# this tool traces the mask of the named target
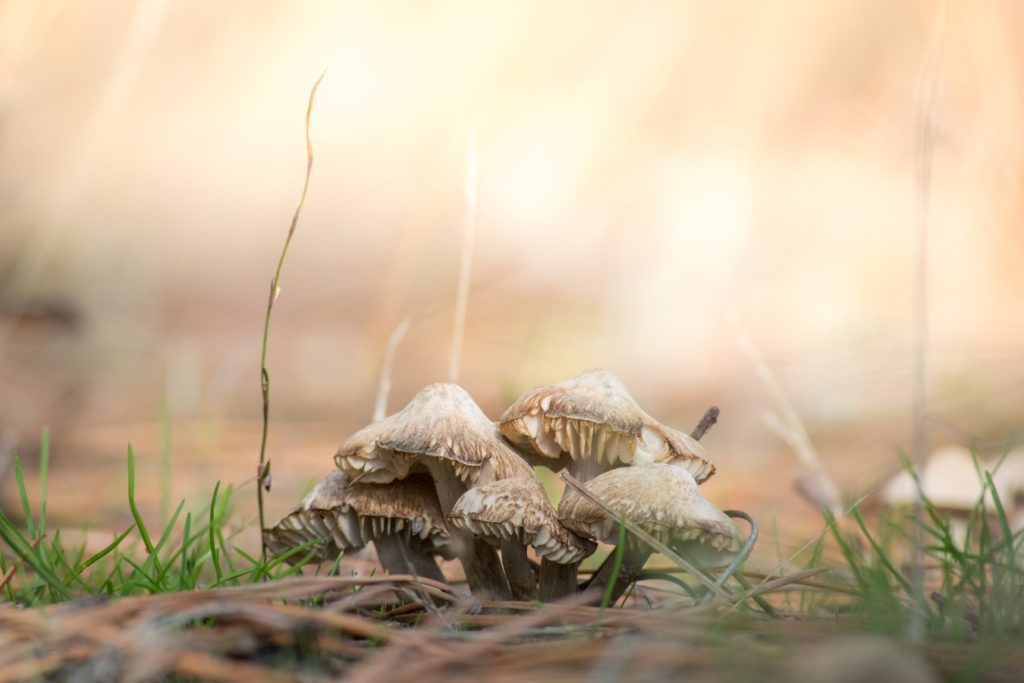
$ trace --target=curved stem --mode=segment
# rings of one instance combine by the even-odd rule
[[[757,524],[753,518],[746,512],[738,510],[725,510],[724,513],[731,518],[737,518],[742,519],[748,523],[750,530],[747,539],[738,554],[719,576],[715,582],[717,586],[722,586],[737,570],[742,563],[748,558],[759,536],[759,529]]]

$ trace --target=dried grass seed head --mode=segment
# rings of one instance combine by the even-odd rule
[[[544,464],[557,469],[567,461],[593,460],[609,467],[672,461],[682,465],[701,483],[716,470],[698,442],[687,434],[663,425],[641,409],[617,376],[604,369],[592,369],[559,384],[534,388],[525,393],[500,417],[499,424],[502,434],[535,464]]]
[[[499,480],[471,489],[462,495],[447,518],[452,525],[495,543],[509,541],[534,547],[539,557],[561,564],[575,563],[592,554],[596,546],[591,542],[578,536],[562,525],[539,480],[534,475],[530,478],[520,477]]]

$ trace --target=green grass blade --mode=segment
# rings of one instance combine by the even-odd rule
[[[152,554],[153,550],[153,545],[135,501],[135,467],[133,450],[130,444],[127,451],[128,471],[128,500],[131,512],[136,524],[138,530],[146,549],[147,553]]]
[[[877,558],[888,571],[896,580],[902,588],[908,595],[918,599],[909,581],[894,565],[886,552],[880,546],[868,530],[859,509],[854,508],[852,512],[854,518],[865,537],[871,546]]]
[[[120,594],[129,594],[136,586],[140,586],[151,593],[155,594],[161,592],[159,587],[152,577],[147,574],[145,570],[145,565],[140,565],[135,562],[128,556],[122,556],[123,561],[132,567],[135,571],[131,576],[129,581],[122,582]]]
[[[48,428],[43,428],[41,435],[40,457],[39,472],[40,494],[40,511],[38,527],[38,534],[40,537],[45,535],[47,511],[48,487],[48,475],[50,459],[50,436]]]
[[[284,565],[285,556],[279,556],[273,561],[266,566],[268,572],[280,566],[284,564],[282,571],[272,575],[273,580],[280,579],[289,576],[299,575],[303,567],[310,563],[316,556],[318,552],[314,549],[310,549],[307,553],[294,564]],[[292,556],[296,553],[288,553],[287,558]],[[297,549],[301,551],[305,544]]]
[[[35,573],[51,590],[62,598],[69,599],[74,597],[62,581],[58,578],[44,560],[38,551],[15,529],[6,516],[0,513],[0,537]]]
[[[984,474],[986,484],[992,496],[1001,530],[1003,537],[1003,543],[1007,545],[1008,549],[1012,551],[1014,535],[1009,523],[1006,512],[998,492],[995,486],[991,473],[986,471]],[[1012,552],[1010,554],[1011,562],[1015,559]]]
[[[152,562],[157,572],[157,581],[162,585],[166,578],[168,572],[173,565],[173,560],[166,563],[161,563],[159,559],[159,554],[169,539],[173,531],[185,503],[183,498],[166,524],[163,532],[147,562]]]
[[[190,512],[186,514],[183,530],[182,544],[175,554],[169,561],[169,564],[174,562],[177,555],[181,556],[179,575],[178,589],[182,590],[195,587],[193,582],[189,580],[191,574],[191,570],[188,551],[193,539],[190,538],[192,520]]]
[[[209,550],[211,561],[213,565],[218,585],[222,579],[222,569],[220,565],[216,536],[216,504],[221,483],[218,479],[214,489],[209,510],[209,524],[208,528],[209,542]]]
[[[35,529],[31,511],[30,503],[24,481],[23,473],[19,456],[15,453],[14,460],[14,466],[15,478],[18,490],[29,538],[35,538]]]
[[[83,563],[79,565],[76,571],[80,572],[90,567],[119,547],[124,540],[137,526],[133,523],[120,534],[109,544],[102,549],[91,556]]]
[[[610,578],[606,586],[600,602],[600,609],[603,610],[607,608],[611,600],[611,596],[614,590],[622,565],[625,549],[626,530],[624,522],[620,519],[619,524],[618,535]]]

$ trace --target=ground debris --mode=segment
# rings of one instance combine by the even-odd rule
[[[0,603],[0,681],[31,679],[144,681],[181,677],[190,680],[316,681],[342,678],[358,683],[394,681],[581,681],[746,680],[798,680],[808,671],[827,672],[834,681],[888,680],[931,681],[971,674],[970,680],[1009,681],[1024,665],[1024,654],[1010,648],[985,653],[989,666],[980,670],[968,644],[930,645],[919,649],[895,639],[865,637],[852,622],[787,613],[775,619],[719,601],[689,607],[679,602],[638,597],[617,608],[601,609],[587,593],[553,604],[506,602],[481,603],[466,598],[444,584],[409,576],[345,577],[309,576],[246,586],[64,604],[32,609]]]

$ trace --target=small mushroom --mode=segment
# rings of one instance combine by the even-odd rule
[[[686,468],[666,463],[652,463],[608,471],[586,483],[588,491],[612,510],[638,525],[645,531],[689,559],[702,566],[716,566],[725,563],[740,551],[741,536],[730,519],[702,496],[693,475]],[[557,514],[564,525],[581,536],[609,543],[617,543],[619,520],[607,516],[603,510],[573,488],[566,491]],[[611,597],[614,602],[638,576],[653,549],[627,532],[622,564],[617,576],[613,577],[611,563],[604,564],[593,577],[589,585],[602,589],[615,579]]]
[[[983,473],[987,466],[984,462],[979,462],[977,468],[970,449],[959,445],[946,445],[932,452],[918,476],[920,487],[925,497],[936,510],[949,518],[952,535],[957,541],[963,541],[966,537],[969,520],[979,501],[983,499],[983,509],[990,517],[997,511],[991,494],[986,492]],[[883,504],[896,508],[912,505],[919,494],[913,476],[906,470],[901,470],[884,484],[880,492],[880,498]],[[1004,462],[994,476],[994,482],[1005,505],[1008,492],[1007,475],[1013,470],[1012,465],[1001,477],[999,473],[1010,463]]]
[[[571,532],[561,524],[539,480],[531,472],[531,478],[522,477],[503,479],[468,490],[456,503],[448,517],[453,527],[466,530],[487,541],[500,546],[503,565],[510,583],[514,599],[532,600],[537,598],[537,585],[533,570],[527,556],[526,546],[533,546],[537,555],[547,561],[560,564],[576,564],[595,550],[595,545]]]
[[[455,384],[434,384],[423,389],[402,410],[359,431],[342,445],[334,458],[338,468],[361,481],[382,482],[403,478],[414,472],[429,472],[434,482],[443,512],[450,512],[458,499],[470,487],[514,476],[533,476],[532,468],[503,441],[494,422],[488,419],[465,390]],[[466,571],[467,580],[475,595],[501,599],[511,598],[511,592],[493,548],[460,530],[455,533],[460,558]]]
[[[445,579],[432,556],[452,557],[454,551],[432,483],[428,477],[416,475],[385,485],[351,483],[342,471],[336,470],[327,475],[306,497],[301,505],[282,519],[277,525],[264,531],[266,546],[277,555],[311,540],[318,540],[317,557],[322,561],[333,561],[341,552],[357,550],[372,540],[382,566],[392,574],[413,573],[440,581]]]
[[[664,462],[674,462],[686,468],[701,483],[714,473],[715,468],[696,439],[682,432],[663,425],[641,409],[618,377],[604,369],[592,369],[559,384],[534,388],[523,394],[499,419],[500,431],[532,464],[544,465],[556,471],[567,466],[574,476],[584,481],[616,466]]]
[[[1011,529],[1016,532],[1024,527],[1024,448],[1018,448],[997,459],[992,469],[993,482],[999,494],[1001,502],[1009,519]]]

